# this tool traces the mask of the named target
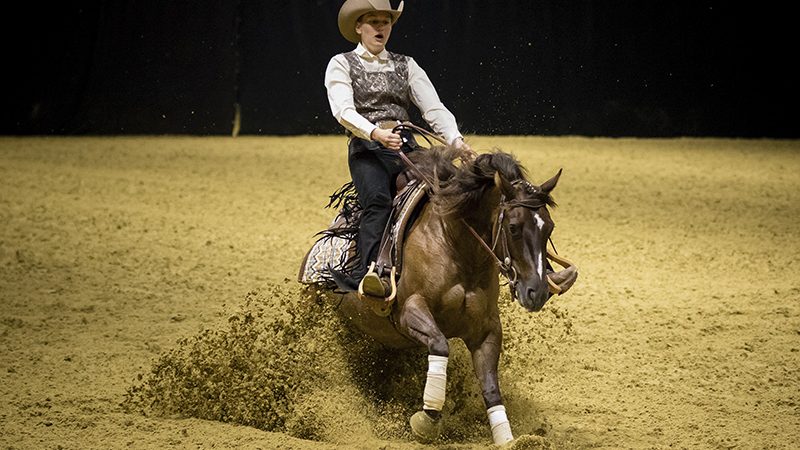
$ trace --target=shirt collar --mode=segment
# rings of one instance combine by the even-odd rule
[[[384,48],[378,55],[374,55],[359,42],[355,50],[356,54],[365,59],[371,61],[377,59],[385,62],[389,60],[389,55],[388,51]]]

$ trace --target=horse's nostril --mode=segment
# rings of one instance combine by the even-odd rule
[[[535,305],[543,304],[548,300],[549,289],[542,289],[526,288],[526,297],[531,303]]]

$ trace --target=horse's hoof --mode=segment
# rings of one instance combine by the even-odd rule
[[[442,419],[435,420],[423,411],[419,411],[410,418],[410,423],[413,434],[418,441],[422,443],[429,443],[437,439],[441,433],[442,425]]]

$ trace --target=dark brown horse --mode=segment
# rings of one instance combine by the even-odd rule
[[[548,284],[547,243],[554,226],[547,208],[554,205],[550,193],[556,186],[560,173],[538,187],[526,180],[525,170],[511,154],[500,152],[485,154],[461,164],[453,164],[458,154],[455,150],[437,148],[413,153],[417,175],[433,182],[431,198],[406,236],[403,272],[399,280],[396,304],[389,317],[378,317],[368,304],[351,294],[345,296],[338,311],[356,327],[385,345],[397,348],[425,346],[429,353],[429,366],[423,398],[424,408],[410,418],[412,430],[421,441],[432,441],[441,431],[441,411],[445,400],[446,370],[449,353],[448,338],[461,338],[471,353],[475,372],[480,383],[495,444],[501,444],[513,440],[498,384],[498,363],[502,345],[502,330],[498,310],[499,276],[502,271],[510,280],[512,295],[527,311],[539,311],[552,294]]]

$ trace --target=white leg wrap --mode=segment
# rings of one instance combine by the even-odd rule
[[[426,382],[423,395],[424,409],[439,411],[443,409],[445,400],[447,369],[448,357],[428,355],[429,364]]]
[[[495,445],[501,445],[514,439],[511,430],[504,406],[502,405],[497,405],[487,410],[490,426],[492,431],[493,441]]]

